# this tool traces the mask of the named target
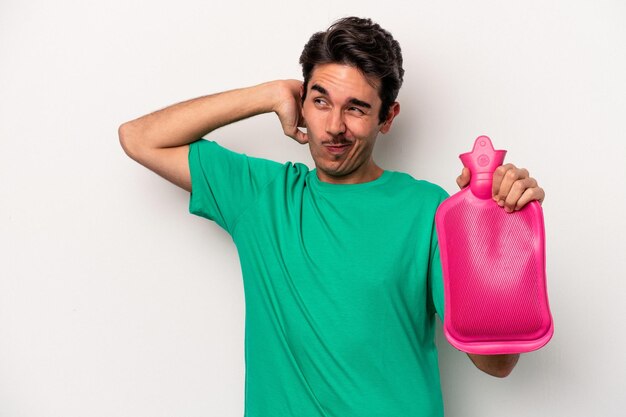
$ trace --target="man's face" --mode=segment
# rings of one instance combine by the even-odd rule
[[[316,166],[320,180],[333,183],[356,183],[374,180],[383,172],[373,161],[372,153],[378,132],[386,133],[390,129],[392,120],[399,111],[399,103],[394,103],[387,118],[383,123],[379,123],[379,112],[382,103],[377,90],[359,70],[350,66],[338,64],[326,64],[315,66],[307,87],[306,98],[303,104],[303,114],[306,124],[310,150]]]

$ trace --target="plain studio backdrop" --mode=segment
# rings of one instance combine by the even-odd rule
[[[215,224],[188,213],[188,194],[128,159],[118,143],[117,128],[123,122],[185,99],[280,78],[301,78],[298,55],[310,35],[346,15],[369,16],[393,33],[403,47],[406,76],[400,95],[401,111],[390,134],[379,137],[375,156],[382,166],[437,183],[453,194],[461,167],[457,155],[470,149],[477,135],[488,134],[497,148],[508,149],[507,161],[526,167],[546,190],[547,277],[556,334],[544,349],[524,355],[509,379],[499,380],[480,373],[464,354],[449,346],[439,331],[440,364],[447,416],[619,416],[624,409],[626,287],[625,264],[626,158],[626,3],[619,1],[328,1],[213,2],[196,0],[46,1],[1,0],[0,11],[0,417],[76,417],[243,416],[244,387],[244,298],[238,258],[231,238]],[[214,131],[208,137],[238,152],[277,160],[311,162],[308,149],[283,135],[275,115],[269,114]]]

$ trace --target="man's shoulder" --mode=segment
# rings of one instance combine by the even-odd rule
[[[450,195],[439,185],[424,179],[417,179],[407,172],[394,171],[393,174],[394,181],[393,182],[395,187],[406,192],[421,198],[432,198],[436,200],[441,201]]]
[[[274,159],[256,155],[251,155],[223,145],[215,141],[202,138],[190,144],[190,153],[197,153],[201,159],[213,159],[228,162],[236,161],[236,162],[249,165],[251,169],[256,169],[260,167],[268,167],[276,171],[281,171],[293,175],[306,175],[310,170],[305,164],[297,162],[282,162]]]

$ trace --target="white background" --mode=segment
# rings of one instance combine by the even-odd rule
[[[309,36],[345,15],[369,16],[391,31],[403,46],[406,74],[399,100],[403,108],[390,134],[380,137],[375,157],[384,168],[404,171],[439,184],[452,193],[461,167],[457,154],[470,150],[476,135],[489,134],[497,148],[509,149],[507,160],[528,168],[548,193],[544,206],[547,236],[548,286],[555,326],[555,338],[543,349],[523,356],[511,377],[501,380],[484,375],[439,335],[441,370],[447,416],[619,416],[624,411],[625,336],[626,136],[626,3],[619,1],[333,1],[213,2],[196,0],[54,1],[1,0],[0,11],[0,417],[74,417],[243,416],[243,345],[244,299],[238,259],[231,238],[216,225],[187,213],[188,194],[128,159],[119,145],[116,128],[123,122],[188,98],[278,78],[300,78],[298,56]],[[275,115],[265,115],[216,131],[209,137],[236,151],[279,160],[310,161],[308,150],[282,135]]]

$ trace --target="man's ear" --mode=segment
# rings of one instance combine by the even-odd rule
[[[384,134],[388,132],[391,128],[392,123],[395,117],[399,114],[400,110],[400,105],[398,102],[394,102],[390,107],[389,111],[385,120],[382,124],[379,131]]]

